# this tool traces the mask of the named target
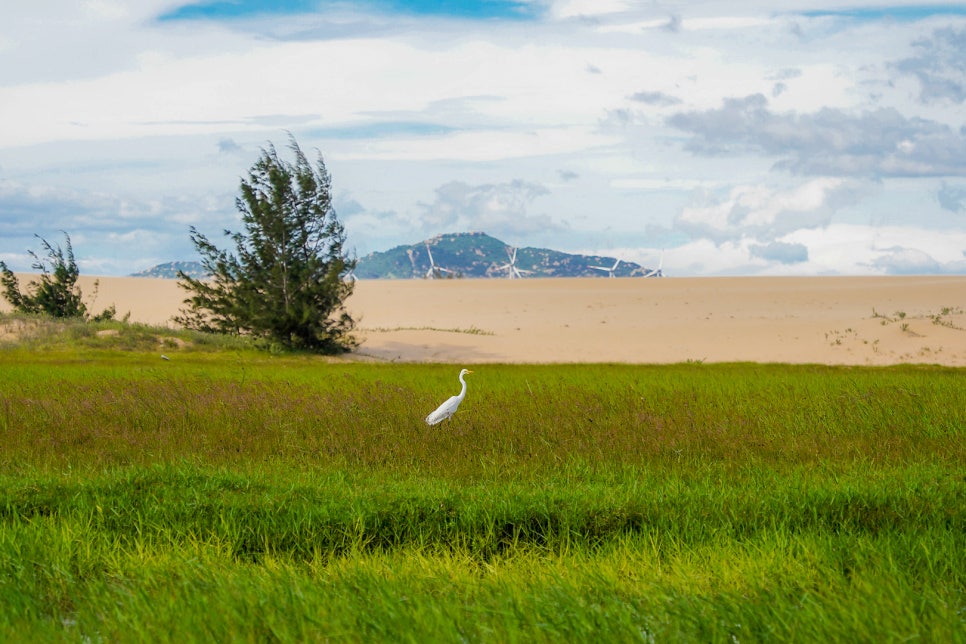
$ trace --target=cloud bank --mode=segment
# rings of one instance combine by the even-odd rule
[[[481,230],[517,245],[547,245],[567,251],[612,255],[649,265],[663,252],[668,275],[953,273],[964,271],[966,194],[966,10],[951,4],[792,1],[730,5],[570,0],[501,0],[481,3],[260,1],[218,2],[54,0],[44,6],[12,5],[0,27],[0,120],[11,125],[0,130],[0,259],[21,270],[37,234],[54,239],[67,230],[83,270],[125,275],[159,262],[193,258],[187,230],[193,224],[213,237],[238,224],[233,202],[239,180],[264,146],[293,134],[304,149],[319,149],[333,176],[337,210],[346,223],[350,245],[362,254],[446,232]]]

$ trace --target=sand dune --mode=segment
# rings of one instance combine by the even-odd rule
[[[738,361],[878,365],[906,362],[966,366],[966,276],[909,277],[733,278],[457,280],[360,280],[347,306],[359,322],[360,355],[379,360],[472,364],[486,362],[603,362],[662,363],[688,361]],[[132,321],[168,325],[186,296],[173,280],[142,278],[100,278],[96,301],[91,302],[93,278],[82,277],[80,284],[90,308],[96,312],[113,303],[120,316],[129,313]],[[0,310],[10,309],[3,301]]]

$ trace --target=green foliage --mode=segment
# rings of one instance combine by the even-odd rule
[[[346,278],[356,263],[343,252],[345,233],[331,205],[331,181],[320,154],[314,168],[293,139],[289,146],[295,157],[294,164],[281,159],[272,145],[266,148],[241,183],[241,195],[235,200],[245,229],[243,233],[224,231],[235,245],[235,253],[220,249],[192,226],[190,238],[203,258],[202,265],[210,280],[196,279],[179,270],[180,286],[192,294],[185,302],[188,306],[176,320],[187,328],[220,333],[254,335],[286,348],[336,354],[356,346],[350,334],[355,324],[343,305],[354,286]]]
[[[939,367],[849,368],[772,365],[478,365],[461,411],[443,427],[428,428],[421,418],[453,390],[457,368],[434,365],[379,365],[249,352],[202,353],[172,346],[169,361],[136,352],[0,352],[0,638],[21,640],[504,641],[958,641],[966,628],[966,371]]]
[[[16,311],[29,314],[43,314],[58,318],[89,318],[87,307],[83,302],[81,289],[76,284],[79,274],[69,236],[65,233],[65,249],[51,244],[46,240],[37,236],[46,252],[46,258],[41,258],[32,250],[28,251],[34,261],[32,267],[41,272],[39,282],[31,282],[26,292],[22,292],[17,278],[4,262],[0,261],[0,281],[4,289],[4,296]],[[116,312],[112,306],[92,318],[96,321],[100,321],[113,319]],[[95,293],[97,285],[95,281]]]

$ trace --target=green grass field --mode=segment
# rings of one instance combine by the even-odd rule
[[[777,365],[479,365],[468,379],[470,392],[455,418],[431,429],[421,419],[458,388],[457,366],[347,363],[301,356],[275,356],[180,335],[159,340],[154,330],[137,327],[109,334],[70,330],[0,345],[0,635],[3,641],[683,641],[966,641],[966,371],[939,367],[849,368]]]

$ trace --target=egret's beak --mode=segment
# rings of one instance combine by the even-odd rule
[[[472,370],[467,370],[466,374],[470,374],[475,373]]]

